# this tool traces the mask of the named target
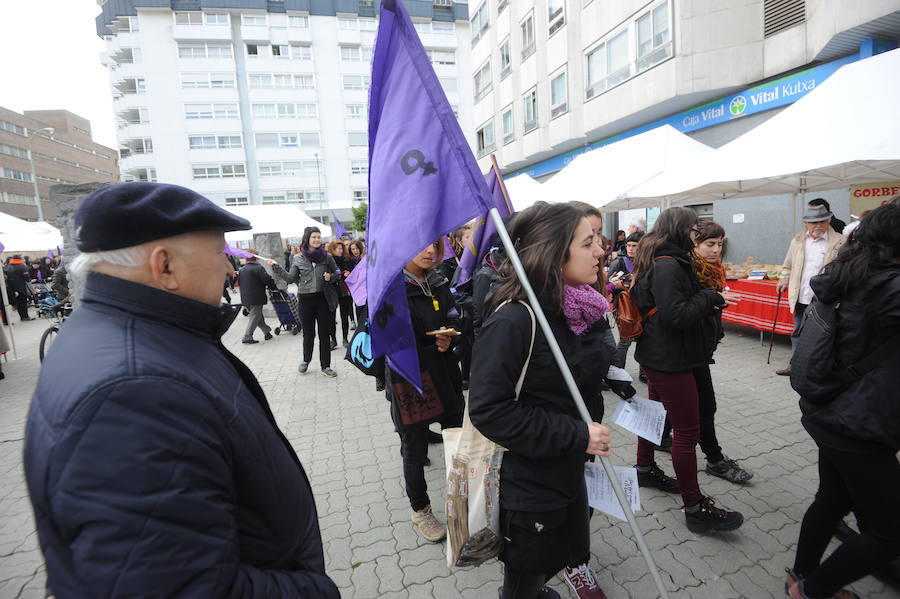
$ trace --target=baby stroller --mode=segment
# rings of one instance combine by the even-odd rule
[[[43,283],[37,283],[32,285],[32,291],[31,304],[36,310],[39,317],[48,317],[53,315],[54,311],[60,303],[59,299],[49,286]]]
[[[269,296],[279,320],[279,325],[275,329],[286,330],[291,330],[292,335],[297,335],[301,330],[299,310],[299,303],[295,294],[291,293],[287,293],[277,289],[275,290],[269,290]]]

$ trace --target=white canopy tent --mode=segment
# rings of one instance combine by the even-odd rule
[[[550,179],[542,184],[544,195],[558,201],[580,200],[604,209],[624,192],[647,181],[665,171],[677,171],[689,165],[703,164],[713,149],[687,136],[669,125],[659,127],[579,155],[568,165]]]
[[[538,201],[542,200],[547,201],[545,194],[544,187],[527,174],[522,174],[508,179],[504,179],[504,184],[514,209],[518,212],[524,210]]]
[[[35,223],[28,222],[5,213],[0,212],[0,242],[4,247],[3,252],[32,253],[39,252],[42,257],[49,250],[63,246],[63,237],[57,228],[45,222]]]
[[[241,241],[252,241],[253,233],[279,233],[282,238],[302,237],[305,227],[318,227],[323,238],[332,237],[332,229],[309,216],[298,206],[287,204],[270,205],[229,206],[224,209],[250,221],[252,229],[245,231],[232,231],[225,234],[226,241],[230,243]]]
[[[900,126],[895,103],[900,94],[900,48],[843,66],[817,88],[772,118],[711,153],[704,161],[669,169],[655,178],[624,193],[616,203],[621,207],[656,206],[662,200],[669,204],[695,203],[732,197],[814,192],[900,178]]]

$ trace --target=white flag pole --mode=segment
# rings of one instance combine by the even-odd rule
[[[509,259],[535,313],[538,322],[543,332],[568,388],[583,420],[589,424],[593,422],[548,321],[542,309],[500,215],[498,209],[494,208],[488,213],[506,250]],[[670,599],[654,560],[648,548],[611,463],[608,458],[598,456],[635,537],[635,541],[645,560],[656,585],[661,599]]]

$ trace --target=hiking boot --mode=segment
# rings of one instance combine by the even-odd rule
[[[655,463],[650,466],[649,471],[643,472],[638,468],[637,473],[639,487],[647,487],[656,488],[669,493],[679,493],[679,487],[676,478],[667,476]]]
[[[685,507],[686,523],[688,529],[692,532],[700,534],[722,531],[729,531],[737,529],[743,524],[744,518],[739,512],[731,512],[715,507],[715,501],[709,497],[705,497],[696,507],[696,511],[690,512]]]
[[[333,378],[337,377],[337,372],[330,368],[331,367],[326,367],[321,370],[321,374],[329,378]]]
[[[259,343],[259,341],[254,339],[245,339],[247,340],[242,340],[242,343],[245,344],[255,344]]]
[[[267,341],[272,339],[273,337],[272,333],[270,332],[264,334],[264,340],[266,340]]]
[[[715,463],[707,462],[706,469],[706,473],[728,480],[733,483],[742,484],[748,482],[753,476],[753,474],[739,466],[736,461],[730,459],[724,456],[722,460]]]
[[[441,542],[446,536],[446,529],[444,525],[439,522],[433,513],[430,505],[421,510],[412,512],[411,517],[412,522],[417,526],[420,534],[427,541],[433,543]]]
[[[565,567],[563,572],[564,578],[579,599],[607,599],[607,597],[597,582],[596,574],[588,563],[580,565],[576,568]]]
[[[306,373],[308,369],[309,365],[309,362],[301,362],[298,367],[298,372],[301,373]]]
[[[789,590],[786,596],[790,599],[813,599],[805,593],[804,586],[804,581],[801,577]],[[838,591],[828,599],[862,599],[859,595],[852,591],[846,589],[842,589]]]
[[[377,378],[376,381],[376,392],[380,392],[385,390],[386,384],[385,379],[381,378]]]

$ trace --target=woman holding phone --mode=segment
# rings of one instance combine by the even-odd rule
[[[407,264],[403,271],[407,299],[421,373],[422,394],[398,373],[387,368],[386,395],[391,404],[391,415],[400,438],[405,488],[412,512],[410,517],[424,540],[435,543],[446,537],[446,527],[437,520],[431,507],[424,470],[428,456],[429,424],[439,422],[442,428],[461,426],[464,407],[461,374],[458,361],[450,347],[454,344],[454,331],[440,332],[457,326],[455,305],[448,280],[435,269],[443,261],[443,238],[426,247]]]

